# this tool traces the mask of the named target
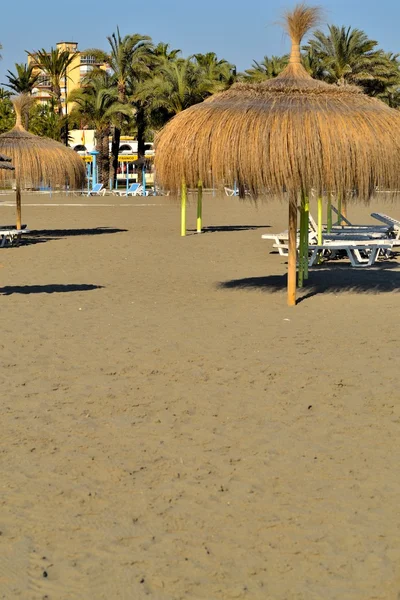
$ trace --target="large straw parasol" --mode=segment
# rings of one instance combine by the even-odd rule
[[[208,186],[229,185],[235,180],[241,190],[246,185],[253,193],[286,197],[289,201],[289,235],[288,304],[295,305],[296,285],[296,247],[297,205],[314,191],[321,195],[327,190],[344,199],[352,197],[368,201],[376,187],[395,190],[400,189],[400,113],[377,100],[366,96],[357,88],[350,86],[334,86],[312,79],[301,64],[300,47],[302,38],[320,19],[320,9],[298,4],[293,11],[285,14],[285,25],[292,42],[290,61],[286,69],[276,78],[259,84],[237,83],[228,90],[184,111],[172,119],[159,134],[156,147],[155,166],[159,183],[176,192],[181,185],[197,186],[199,181]]]
[[[11,157],[15,169],[16,187],[17,221],[17,229],[21,228],[21,189],[29,187],[37,187],[44,185],[53,187],[58,185],[64,187],[68,185],[74,190],[82,187],[86,176],[84,164],[82,158],[73,150],[52,139],[36,136],[26,131],[22,125],[21,117],[31,101],[28,97],[22,95],[13,100],[16,116],[16,124],[13,129],[0,135],[0,151]],[[7,177],[4,173],[0,172],[0,182],[6,181]]]

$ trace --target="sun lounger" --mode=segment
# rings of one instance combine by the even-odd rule
[[[288,256],[288,238],[289,240],[288,230],[278,234],[263,234],[260,238],[274,241],[273,247],[277,249],[280,255],[284,256]],[[309,231],[308,240],[309,238],[309,245],[317,241],[317,237],[315,231]],[[297,247],[299,244],[299,236],[297,236]]]
[[[8,228],[0,227],[0,247],[4,247],[8,245],[12,245],[19,240],[21,235],[31,231],[25,227],[20,229],[12,228]]]
[[[372,239],[362,240],[356,239],[343,241],[341,240],[326,240],[322,245],[318,244],[310,245],[309,249],[311,253],[309,260],[309,267],[312,267],[318,260],[320,254],[330,252],[345,251],[350,261],[352,266],[357,268],[364,267],[368,267],[373,265],[381,252],[387,252],[391,250],[393,246],[393,240],[385,239],[380,240]]]
[[[104,196],[106,192],[106,190],[103,185],[99,183],[94,185],[93,188],[86,193],[87,196],[102,195]]]
[[[138,183],[132,183],[128,189],[126,190],[118,190],[114,191],[114,194],[118,196],[140,196],[144,195],[148,196],[149,194],[148,190],[147,189],[145,193],[143,193],[143,188],[142,184]]]
[[[382,213],[371,213],[371,216],[376,219],[384,223],[393,229],[395,236],[398,240],[400,237],[400,221]]]

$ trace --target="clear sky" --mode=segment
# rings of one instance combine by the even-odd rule
[[[250,67],[253,60],[262,60],[264,55],[282,55],[289,50],[288,40],[277,23],[283,10],[296,4],[291,0],[151,0],[145,2],[136,0],[64,0],[18,0],[16,4],[10,0],[5,2],[0,23],[0,38],[2,59],[0,63],[0,83],[4,83],[7,69],[15,71],[14,62],[26,62],[25,50],[31,51],[41,48],[50,48],[60,41],[77,41],[81,50],[92,47],[108,48],[106,36],[112,34],[118,24],[122,35],[130,33],[143,33],[151,36],[155,42],[168,42],[172,48],[180,48],[185,55],[212,51],[236,65],[239,71]],[[325,23],[361,28],[385,50],[400,53],[400,0],[320,0],[319,4],[325,9]]]

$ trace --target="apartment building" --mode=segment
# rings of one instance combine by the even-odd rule
[[[71,91],[81,86],[82,79],[92,70],[96,68],[108,69],[108,64],[97,61],[95,57],[85,52],[78,51],[78,42],[58,42],[55,47],[60,51],[67,51],[71,54],[75,54],[74,58],[68,68],[64,84],[61,88],[61,99],[63,106],[63,112],[69,112],[66,100]],[[37,85],[34,89],[32,94],[39,102],[47,102],[51,96],[50,91],[50,80],[48,75],[45,71],[40,71],[40,76]],[[28,55],[28,65],[33,61],[32,57]]]

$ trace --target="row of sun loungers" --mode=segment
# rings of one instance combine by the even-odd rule
[[[340,255],[347,255],[353,267],[365,267],[372,266],[380,255],[388,256],[394,247],[400,247],[400,221],[380,213],[371,213],[373,217],[385,225],[354,225],[345,218],[346,226],[337,225],[332,227],[331,232],[323,231],[322,236],[322,244],[318,242],[318,227],[310,214],[308,239],[309,247],[309,267],[320,261],[320,257],[329,258],[336,258]],[[263,234],[261,238],[274,241],[273,247],[278,250],[279,254],[288,256],[288,231],[275,234]],[[341,217],[335,208],[334,211]]]
[[[144,190],[143,185],[139,183],[132,183],[127,189],[113,190],[110,193],[117,196],[149,196],[149,190]],[[88,192],[83,192],[83,195],[90,196],[103,196],[107,193],[107,189],[101,184],[95,184],[92,189],[87,191]]]

